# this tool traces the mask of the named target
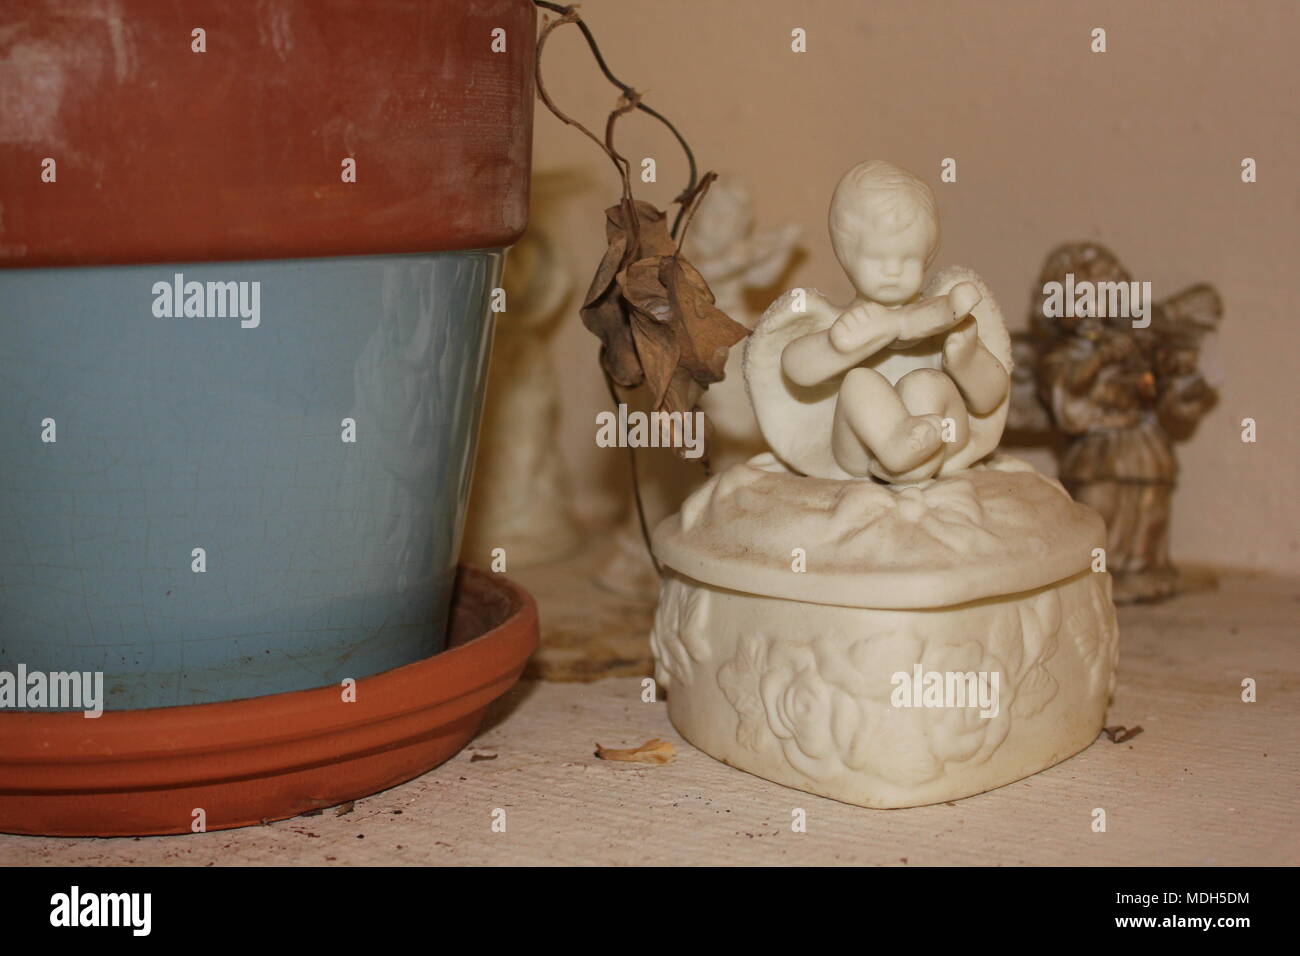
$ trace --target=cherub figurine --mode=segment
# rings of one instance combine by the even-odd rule
[[[769,289],[789,267],[800,232],[798,225],[788,224],[758,229],[749,192],[743,183],[734,177],[722,177],[713,185],[700,204],[687,235],[686,248],[691,261],[708,282],[718,307],[734,320],[752,331],[760,316],[749,304],[748,293]],[[729,350],[725,379],[712,385],[700,400],[700,408],[705,412],[713,429],[707,452],[711,470],[716,473],[739,461],[744,461],[766,449],[745,388],[743,366],[743,344]]]
[[[1007,414],[1010,360],[1009,339],[991,292],[976,274],[957,268],[944,269],[923,291],[923,278],[939,247],[939,224],[933,192],[922,180],[890,163],[870,160],[853,167],[838,184],[831,203],[830,230],[834,252],[858,294],[847,309],[838,309],[815,291],[795,290],[773,304],[761,321],[747,350],[747,379],[764,436],[778,456],[804,474],[835,478],[875,477],[890,482],[913,482],[967,468],[995,449]],[[782,384],[776,388],[757,382],[780,369]]]
[[[572,552],[581,542],[580,528],[572,513],[568,478],[557,441],[560,387],[551,354],[551,337],[570,297],[572,280],[557,234],[555,202],[578,187],[566,173],[535,177],[533,187],[534,207],[529,228],[511,250],[501,280],[506,296],[506,311],[497,318],[474,476],[461,553],[464,561],[484,567],[492,566],[494,549],[504,548],[509,568],[527,567],[558,559]]]
[[[1203,347],[1211,346],[1224,309],[1217,292],[1209,285],[1197,284],[1153,305],[1149,326],[1135,329],[1130,321],[1076,316],[1048,317],[1044,307],[1046,284],[1072,277],[1075,282],[1130,283],[1132,277],[1113,252],[1093,242],[1066,243],[1049,253],[1039,276],[1030,335],[1024,337],[1025,365],[1033,370],[1037,395],[1020,394],[1021,424],[1039,432],[1053,425],[1068,437],[1060,462],[1059,477],[1075,499],[1097,510],[1107,523],[1107,561],[1117,602],[1156,600],[1178,592],[1182,583],[1170,556],[1169,535],[1173,494],[1178,470],[1173,437],[1187,435],[1217,401],[1211,375],[1201,370]],[[1047,411],[1046,421],[1038,416],[1039,408]]]

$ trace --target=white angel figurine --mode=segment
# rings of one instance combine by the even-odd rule
[[[935,257],[940,239],[934,192],[916,176],[885,161],[866,161],[855,166],[842,178],[833,196],[829,219],[833,248],[858,295],[847,309],[839,309],[814,290],[793,290],[769,308],[757,326],[746,352],[746,380],[764,438],[780,458],[805,475],[840,479],[874,477],[893,483],[918,481],[964,469],[995,450],[1007,416],[1011,361],[1009,336],[989,288],[976,273],[957,267],[945,268],[923,289],[923,275]]]
[[[768,289],[789,266],[801,228],[791,223],[763,229],[756,228],[750,193],[743,183],[734,177],[719,177],[701,202],[691,224],[686,243],[687,255],[709,284],[719,309],[751,331],[760,317],[747,301],[747,292]],[[715,473],[766,450],[743,380],[743,347],[733,347],[728,354],[724,379],[710,386],[699,402],[714,430],[708,451],[711,470]]]

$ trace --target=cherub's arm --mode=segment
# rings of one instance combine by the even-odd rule
[[[829,329],[803,336],[791,342],[783,349],[781,362],[783,371],[790,380],[801,386],[814,386],[848,370],[885,348],[898,337],[897,314],[870,303],[861,303],[841,315]]]
[[[1112,363],[1124,360],[1137,348],[1131,335],[1118,334],[1109,337],[1098,345],[1087,347],[1087,351],[1082,358],[1074,358],[1072,362],[1062,363],[1061,381],[1065,388],[1076,394],[1083,394],[1091,389],[1101,371]]]
[[[1162,418],[1184,426],[1193,425],[1211,409],[1217,400],[1217,393],[1200,374],[1179,377],[1167,385],[1159,401],[1159,410]]]
[[[1088,391],[1093,385],[1098,375],[1107,362],[1106,356],[1095,350],[1086,357],[1074,363],[1064,370],[1061,376],[1062,383],[1068,391],[1078,394]]]
[[[958,387],[970,412],[977,415],[987,414],[995,409],[1009,393],[1010,379],[1008,371],[979,338],[977,324],[973,318],[969,318],[947,335],[943,348],[943,364],[946,371]]]
[[[797,225],[789,224],[754,234],[744,245],[746,258],[744,284],[752,288],[765,288],[775,282],[789,264],[801,229]]]
[[[840,315],[828,330],[802,337],[790,343],[782,353],[782,366],[787,376],[797,384],[807,386],[818,384],[859,364],[886,347],[906,347],[945,332],[963,319],[980,300],[982,295],[969,282],[957,284],[949,293],[896,309],[891,309],[874,302],[861,302]]]
[[[1075,371],[1084,363],[1092,365],[1095,358],[1095,350],[1091,344],[1080,340],[1071,340],[1059,344],[1040,358],[1038,388],[1040,398],[1048,408],[1056,425],[1068,435],[1081,435],[1092,429],[1101,416],[1101,410],[1092,400],[1089,393],[1101,366],[1096,364],[1085,388],[1075,388],[1072,379]]]

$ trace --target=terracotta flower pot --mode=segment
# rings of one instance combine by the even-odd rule
[[[227,701],[328,685],[424,660],[442,648],[490,343],[489,303],[504,251],[526,225],[535,15],[528,1],[394,0],[381,5],[325,0],[193,8],[161,0],[129,0],[101,13],[61,0],[6,6],[0,15],[0,335],[0,671],[101,672],[109,711]]]

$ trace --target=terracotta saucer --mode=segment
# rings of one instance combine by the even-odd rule
[[[476,732],[488,705],[515,684],[539,640],[536,604],[524,590],[498,575],[462,567],[458,576],[448,650],[425,660],[358,680],[355,703],[343,703],[340,688],[333,686],[222,703],[110,712],[91,720],[78,713],[0,713],[0,831],[24,834],[99,836],[192,833],[199,807],[205,812],[207,830],[225,829],[285,818],[374,793],[423,774],[456,754]]]

